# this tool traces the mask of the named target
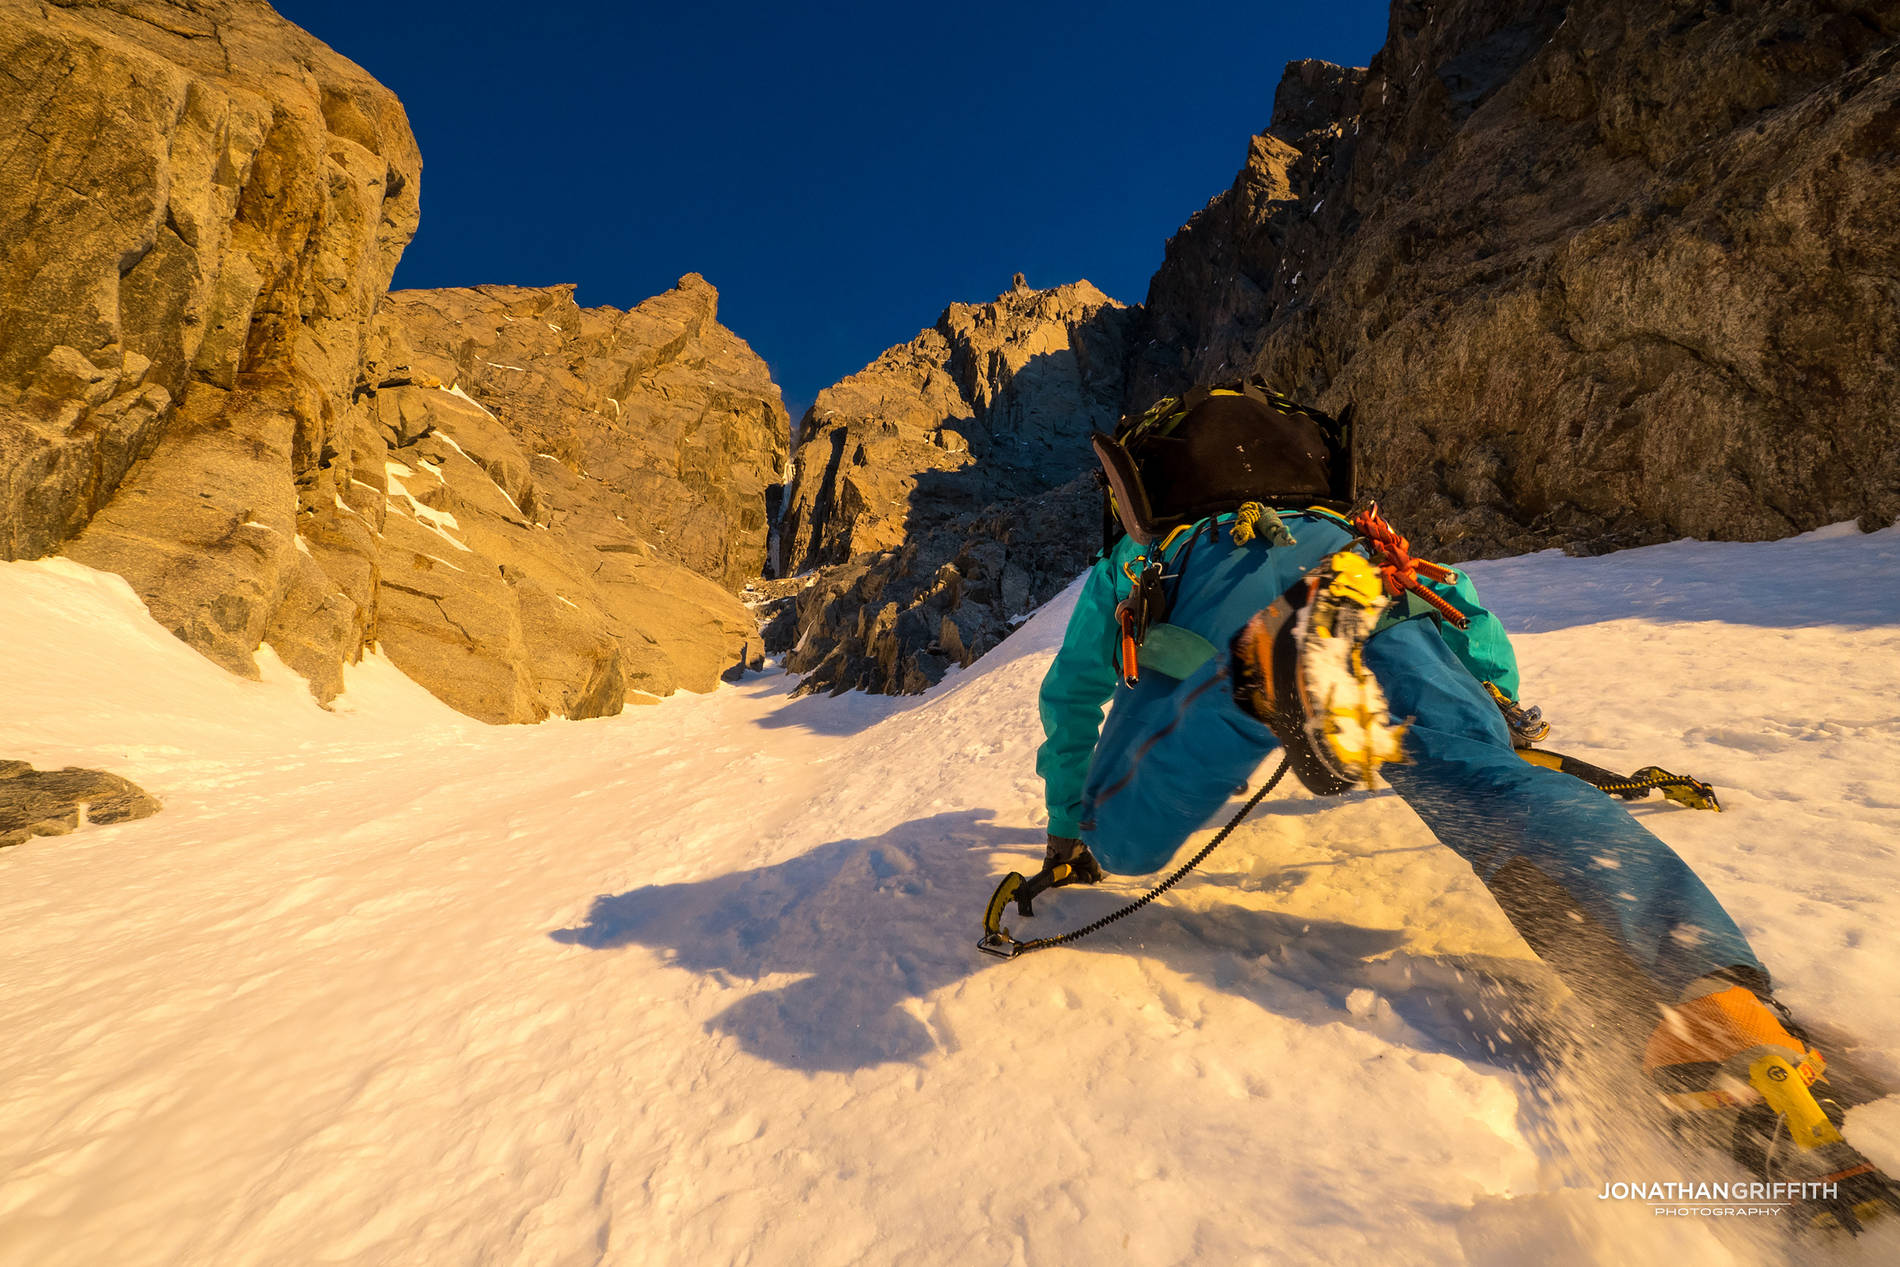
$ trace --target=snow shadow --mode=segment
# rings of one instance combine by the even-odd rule
[[[1405,951],[1406,929],[1375,928],[1233,905],[1212,905],[1190,910],[1166,908],[1160,912],[1161,928],[1142,930],[1147,951],[1163,947],[1168,964],[1283,1016],[1314,1025],[1346,1023],[1394,1042],[1528,1074],[1543,1072],[1566,1037],[1569,1023],[1558,1018],[1555,976],[1536,961],[1469,955],[1436,955]]]
[[[604,950],[640,945],[662,953],[674,965],[724,980],[759,982],[789,976],[799,979],[750,992],[708,1023],[755,1055],[804,1071],[849,1071],[888,1062],[920,1060],[943,1044],[929,1024],[929,995],[978,971],[1020,971],[975,949],[982,905],[1005,868],[1031,871],[1043,840],[1041,831],[996,824],[978,808],[917,819],[874,838],[833,841],[775,865],[686,883],[648,886],[595,900],[585,924],[549,933],[556,942]],[[1407,1044],[1503,1065],[1536,1058],[1536,1044],[1521,1017],[1531,991],[1509,983],[1514,968],[1404,954],[1404,930],[1378,929],[1221,903],[1196,902],[1189,908],[1158,904],[1076,946],[1085,952],[1140,955],[1307,1024],[1354,1024]],[[1072,888],[1042,899],[1036,920],[1007,919],[1019,936],[1045,935],[1097,919],[1143,891],[1145,882],[1127,881],[1109,889]]]
[[[874,695],[856,690],[835,694],[815,694],[795,699],[789,698],[802,680],[773,662],[765,670],[749,670],[737,676],[730,686],[753,700],[782,700],[772,711],[753,720],[760,728],[793,730],[829,736],[857,735],[896,715],[923,704],[927,698],[921,695],[905,696]]]
[[[756,725],[768,729],[790,729],[812,734],[835,736],[857,735],[888,719],[925,703],[925,695],[876,695],[856,690],[834,694],[814,694],[790,700],[755,721]],[[771,694],[787,694],[798,682],[797,678],[784,675],[789,686]]]
[[[910,822],[876,838],[833,841],[776,865],[688,883],[650,886],[596,899],[585,925],[549,934],[557,941],[601,950],[638,944],[662,951],[676,967],[752,981],[795,973],[804,979],[748,995],[714,1019],[712,1029],[735,1036],[750,1053],[807,1071],[842,1071],[919,1058],[937,1048],[930,1032],[904,1006],[983,966],[975,949],[982,903],[998,878],[994,850],[1042,843],[1042,832],[993,824],[990,811],[978,809],[942,814]]]

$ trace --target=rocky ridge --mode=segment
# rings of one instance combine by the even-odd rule
[[[570,288],[385,294],[399,254],[416,227],[420,157],[399,103],[367,74],[255,0],[42,4],[0,0],[0,112],[25,124],[0,161],[0,296],[0,558],[32,558],[56,551],[127,578],[161,624],[228,670],[256,677],[256,651],[266,643],[327,701],[341,689],[343,668],[374,646],[455,708],[492,722],[616,713],[628,699],[712,686],[723,671],[758,658],[757,626],[732,592],[764,562],[769,490],[784,462],[784,412],[763,363],[716,320],[716,292],[697,276],[627,313],[574,307]],[[529,366],[510,385],[486,363]]]
[[[936,325],[820,395],[801,423],[787,474],[784,409],[763,362],[717,320],[717,292],[696,275],[630,311],[576,306],[571,287],[384,292],[415,221],[420,161],[399,104],[369,76],[254,0],[79,0],[49,5],[0,0],[0,109],[26,123],[0,162],[0,296],[0,558],[65,553],[124,575],[179,637],[240,674],[266,642],[329,699],[348,664],[374,645],[458,709],[493,722],[593,716],[757,662],[758,636],[741,589],[770,617],[765,637],[812,688],[914,691],[984,651],[1081,568],[1097,539],[1085,433],[1188,383],[1255,372],[1332,410],[1354,401],[1365,441],[1364,482],[1422,547],[1454,559],[1558,544],[1585,552],[1677,536],[1767,538],[1854,516],[1873,527],[1900,516],[1900,245],[1900,3],[1771,0],[1397,0],[1387,44],[1365,70],[1292,62],[1239,176],[1172,239],[1143,310],[1125,310],[1085,282],[948,308]]]
[[[735,591],[767,569],[768,520],[778,509],[788,456],[790,422],[767,366],[744,341],[717,321],[718,292],[698,274],[688,274],[672,289],[625,312],[609,307],[582,309],[574,303],[572,285],[539,289],[495,286],[391,293],[388,307],[417,371],[455,384],[504,420],[511,433],[531,453],[545,455],[610,498],[628,525],[666,558]]]
[[[1900,5],[1882,3],[1398,0],[1387,43],[1366,70],[1292,62],[1240,175],[1173,239],[1152,285],[1130,377],[1133,407],[1201,377],[1254,370],[1333,409],[1353,400],[1366,438],[1364,480],[1419,543],[1457,558],[1559,545],[1589,551],[1686,535],[1709,539],[1767,539],[1858,516],[1875,527],[1900,516],[1900,269]]]
[[[934,326],[884,353],[863,370],[822,391],[802,419],[780,533],[779,574],[789,575],[898,547],[913,536],[984,506],[1048,491],[1093,464],[1086,436],[1118,417],[1124,382],[1122,365],[1132,314],[1084,280],[1043,291],[1020,285],[986,304],[950,304]]]
[[[966,666],[1001,642],[1016,626],[1085,571],[1099,544],[1100,487],[1092,475],[1082,475],[1049,492],[987,506],[916,533],[899,548],[757,587],[763,608],[773,617],[763,628],[766,648],[783,652],[786,669],[803,675],[797,694],[854,689],[890,694],[920,693],[954,666]]]
[[[918,691],[998,643],[1014,624],[1073,579],[1099,541],[1098,499],[1094,489],[1088,433],[1115,424],[1124,388],[1123,357],[1134,314],[1085,281],[1038,291],[1018,284],[989,304],[952,304],[934,326],[818,396],[802,423],[780,536],[780,574],[794,579],[772,585],[765,646],[786,653],[786,668],[805,675],[800,690]]]

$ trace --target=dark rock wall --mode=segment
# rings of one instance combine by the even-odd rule
[[[784,651],[787,670],[803,675],[798,694],[856,689],[893,694],[921,692],[954,666],[966,666],[1002,641],[1021,621],[1074,580],[1087,567],[1099,543],[1099,487],[1087,474],[1049,492],[994,504],[916,533],[902,547],[764,586],[771,600],[760,605],[772,616],[764,631],[767,649]]]
[[[1387,44],[1364,71],[1293,62],[1241,174],[1175,237],[1154,280],[1131,372],[1131,406],[1200,378],[1252,369],[1333,409],[1353,400],[1366,431],[1366,482],[1417,541],[1457,558],[1560,544],[1587,551],[1675,537],[1765,539],[1859,516],[1872,525],[1900,516],[1900,130],[1900,5],[1888,3],[1397,0]]]

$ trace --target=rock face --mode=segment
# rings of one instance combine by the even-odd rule
[[[552,712],[579,718],[617,712],[630,695],[709,689],[732,666],[757,662],[762,651],[755,620],[730,589],[743,570],[764,560],[767,476],[785,462],[784,410],[762,362],[714,320],[716,291],[693,275],[677,289],[628,312],[575,309],[571,287],[397,292],[379,316],[360,396],[376,420],[351,468],[381,463],[321,513],[340,573],[371,589],[377,641],[397,664],[454,706],[486,720],[536,721]],[[625,425],[588,408],[602,382],[619,392]],[[466,361],[492,409],[456,382]]]
[[[73,539],[74,556],[124,572],[150,601],[161,588],[189,594],[159,615],[178,626],[201,624],[207,653],[229,663],[233,646],[254,647],[300,566],[292,544],[296,497],[288,472],[313,467],[339,435],[370,315],[416,222],[419,157],[399,103],[365,73],[259,3],[47,5],[0,0],[0,114],[20,122],[0,163],[0,217],[8,226],[0,276],[0,558],[38,557]],[[119,507],[111,523],[97,520],[109,502]],[[215,610],[198,597],[217,590]]]
[[[148,817],[162,808],[158,801],[121,776],[102,771],[70,767],[55,771],[35,771],[27,762],[0,760],[0,848],[19,845],[35,836],[65,835],[86,823],[111,824]]]
[[[665,559],[619,515],[625,499],[521,444],[499,418],[457,389],[405,371],[409,359],[391,322],[379,319],[372,364],[381,374],[360,396],[371,421],[336,462],[331,504],[311,507],[300,523],[300,546],[346,596],[354,619],[396,664],[451,705],[484,721],[537,721],[553,713],[576,718],[616,714],[629,699],[711,687],[732,664],[758,659],[757,624],[740,602],[718,584]],[[272,646],[295,665],[297,646],[277,634]]]
[[[917,692],[997,644],[1018,621],[1074,578],[1099,542],[1099,503],[1087,435],[1111,427],[1119,415],[1125,342],[1135,315],[1084,281],[1038,292],[1018,278],[1013,288],[988,305],[951,305],[936,325],[818,396],[803,422],[780,537],[780,581],[765,591],[779,596],[765,632],[767,649],[785,651],[788,670],[806,675],[799,690],[860,688],[885,693]]]
[[[764,561],[768,490],[784,460],[783,410],[759,360],[716,322],[716,294],[698,277],[627,314],[574,309],[569,291],[444,292],[386,302],[387,283],[416,222],[420,159],[399,103],[365,73],[255,0],[41,4],[0,0],[0,113],[20,121],[0,164],[0,558],[33,558],[56,550],[127,578],[163,625],[231,671],[256,676],[255,651],[266,642],[327,700],[341,688],[343,667],[377,644],[422,684],[469,715],[494,722],[615,713],[629,697],[711,687],[724,670],[758,658],[757,625],[731,591]],[[527,366],[513,392],[491,380],[506,355]]]
[[[765,630],[767,648],[786,651],[786,669],[803,675],[797,694],[855,689],[891,694],[920,693],[953,666],[966,666],[999,643],[1028,615],[1059,592],[1085,569],[1099,544],[1100,491],[1094,476],[1080,476],[1054,491],[986,507],[919,533],[899,549],[825,568],[807,577],[773,582],[766,589],[782,595]]]
[[[455,384],[496,414],[528,452],[548,455],[613,498],[626,523],[669,559],[734,591],[766,570],[768,519],[777,509],[789,445],[789,419],[767,366],[744,341],[717,322],[717,291],[697,274],[688,274],[674,289],[626,311],[575,306],[572,286],[533,289],[493,286],[390,294],[391,311],[420,371]]]
[[[419,157],[399,103],[369,76],[258,2],[220,0],[184,5],[0,2],[0,115],[13,122],[0,168],[0,296],[0,558],[36,557],[70,539],[106,504],[141,457],[170,457],[194,435],[219,430],[314,454],[329,442],[355,371],[368,318],[416,224]],[[234,514],[253,492],[215,489],[201,500]],[[281,495],[258,513],[287,530],[290,500]]]
[[[1051,490],[1094,465],[1086,436],[1117,419],[1124,385],[1122,357],[1132,314],[1085,281],[1041,291],[1016,286],[988,304],[951,304],[933,327],[885,353],[865,369],[820,393],[800,424],[793,476],[780,529],[779,573],[784,576],[894,548],[962,514]]]
[[[1355,401],[1366,441],[1362,479],[1417,542],[1455,558],[1559,544],[1586,551],[1673,537],[1765,539],[1853,517],[1884,525],[1900,514],[1900,135],[1900,5],[1888,3],[1398,0],[1387,43],[1365,71],[1300,61],[1287,66],[1270,127],[1255,139],[1241,174],[1173,239],[1151,289],[1128,402],[1135,408],[1198,378],[1256,370],[1331,409]]]

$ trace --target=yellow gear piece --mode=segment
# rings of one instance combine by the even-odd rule
[[[1811,1150],[1842,1142],[1844,1138],[1816,1101],[1809,1087],[1809,1080],[1783,1055],[1771,1052],[1757,1057],[1749,1066],[1749,1083],[1785,1122],[1791,1138],[1799,1148]]]
[[[1369,608],[1379,600],[1383,593],[1383,580],[1377,569],[1364,557],[1350,552],[1343,552],[1332,556],[1332,576],[1328,582],[1329,591],[1343,600],[1351,601],[1363,608]]]
[[[1366,558],[1346,550],[1331,557],[1328,577],[1323,583],[1327,600],[1313,603],[1309,636],[1321,640],[1341,639],[1346,642],[1342,675],[1335,690],[1327,691],[1313,720],[1318,723],[1318,738],[1332,751],[1337,764],[1355,773],[1357,786],[1372,788],[1380,764],[1403,760],[1401,743],[1407,726],[1391,719],[1382,690],[1363,660],[1362,646],[1385,602],[1382,577]]]
[[[1230,531],[1231,540],[1237,545],[1242,545],[1253,539],[1256,534],[1255,526],[1259,521],[1264,509],[1258,502],[1249,501],[1242,504],[1236,512]]]

